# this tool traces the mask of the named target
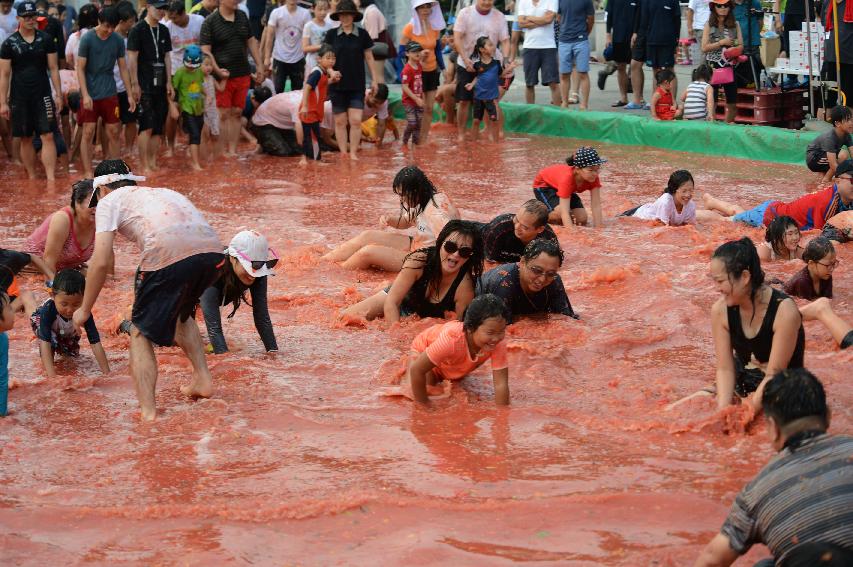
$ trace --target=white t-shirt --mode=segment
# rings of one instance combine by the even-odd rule
[[[196,208],[184,195],[168,189],[133,186],[126,186],[111,192],[98,201],[96,216],[96,233],[111,232],[115,231],[134,242],[142,252],[139,268],[143,271],[153,271],[161,269],[194,255],[211,252],[222,252],[223,248],[216,233]]]
[[[17,10],[13,7],[9,13],[5,15],[0,15],[0,30],[5,31],[5,37],[10,36],[17,31],[18,25],[16,11]]]
[[[76,64],[76,58],[79,48],[79,43],[82,35],[89,31],[88,29],[81,29],[71,34],[66,41],[65,50],[65,57],[66,61],[72,64]]]
[[[291,13],[286,5],[274,9],[270,15],[268,25],[274,30],[275,36],[273,51],[273,59],[285,63],[295,63],[300,61],[304,56],[301,43],[303,34],[303,28],[312,18],[310,13],[307,9],[297,6],[295,11]]]
[[[646,220],[658,220],[670,226],[678,226],[686,224],[695,224],[696,221],[695,216],[696,206],[693,200],[690,201],[685,205],[680,214],[676,209],[673,197],[670,193],[664,193],[654,202],[643,205],[631,216]]]
[[[275,95],[260,105],[253,116],[251,121],[257,126],[271,125],[282,130],[293,130],[300,121],[299,112],[302,100],[302,91],[292,91]],[[334,116],[332,110],[331,101],[326,101],[324,107],[324,115],[320,128],[334,130]]]
[[[376,115],[378,120],[382,121],[387,120],[389,115],[388,110],[388,101],[386,100],[376,109],[365,104],[362,114],[362,121],[365,121]],[[366,89],[366,95],[370,93],[370,89]]]
[[[181,27],[172,22],[164,19],[160,22],[165,25],[170,33],[172,48],[170,54],[172,70],[173,75],[182,65],[185,48],[190,45],[199,43],[200,31],[205,18],[197,14],[189,14],[189,21],[185,27]]]
[[[322,25],[319,25],[312,19],[304,25],[302,38],[309,38],[309,45],[313,46],[322,44],[327,31],[332,28],[327,19]],[[318,58],[316,52],[306,53],[306,63],[305,65],[306,71],[311,69],[317,65]]]
[[[481,36],[488,36],[495,45],[497,49],[495,58],[499,61],[504,60],[500,48],[500,42],[509,38],[508,25],[504,14],[494,8],[486,15],[480,14],[473,5],[459,11],[454,28],[454,32],[464,33],[465,39],[462,47],[464,58],[470,59],[477,39]]]
[[[709,2],[702,0],[689,0],[688,8],[693,11],[693,22],[692,20],[693,30],[703,30],[710,16],[710,7]]]
[[[553,23],[533,28],[523,28],[524,34],[524,40],[523,47],[526,49],[541,49],[556,48],[556,44]],[[539,17],[544,16],[547,10],[555,14],[559,11],[556,0],[539,0],[535,6],[533,0],[519,0],[518,16],[530,16]]]
[[[412,245],[412,250],[435,245],[437,236],[449,220],[457,220],[461,218],[458,210],[452,203],[447,195],[439,192],[434,195],[421,214],[417,216],[415,221],[416,231]]]

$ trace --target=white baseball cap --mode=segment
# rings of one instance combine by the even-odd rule
[[[279,258],[269,246],[266,237],[256,231],[247,230],[239,233],[233,237],[227,249],[227,253],[238,260],[249,275],[257,278],[276,274],[272,268],[278,263]]]

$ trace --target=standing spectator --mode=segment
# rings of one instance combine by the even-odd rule
[[[221,0],[218,10],[205,19],[201,29],[200,40],[202,51],[210,57],[215,75],[227,79],[225,89],[217,93],[217,104],[220,114],[220,130],[229,156],[235,156],[241,127],[240,119],[251,81],[251,70],[247,55],[249,51],[257,65],[256,80],[259,84],[263,82],[265,74],[261,64],[263,60],[259,52],[257,39],[250,34],[248,15],[239,10],[237,0]]]
[[[424,112],[422,119],[419,145],[427,142],[432,120],[436,93],[440,83],[440,74],[444,67],[440,37],[441,33],[447,26],[438,1],[433,0],[412,0],[412,20],[404,26],[401,35],[400,46],[402,55],[403,47],[413,40],[422,46],[426,54],[422,64]]]
[[[376,92],[382,80],[381,76],[376,75],[372,50],[373,42],[366,30],[355,25],[363,17],[352,0],[340,0],[336,10],[331,15],[331,19],[340,23],[339,27],[328,30],[324,42],[332,46],[336,56],[335,70],[341,74],[341,79],[330,86],[329,93],[335,118],[335,126],[336,136],[341,153],[349,152],[351,160],[356,160],[361,137],[361,125],[365,100],[366,77],[365,72],[365,61],[371,71],[373,83],[372,92]],[[349,128],[349,141],[347,135],[347,124]]]
[[[119,119],[124,132],[124,149],[130,153],[136,143],[138,130],[137,125],[137,111],[130,112],[129,107],[130,96],[129,91],[130,85],[125,85],[121,77],[120,69],[116,63],[113,69],[113,74],[117,89],[117,94],[119,105]],[[114,31],[122,38],[126,48],[130,30],[137,22],[137,12],[130,0],[122,0],[115,5],[120,20]],[[126,54],[125,60],[128,65],[128,73],[130,69]],[[117,147],[116,152],[120,152]]]
[[[525,94],[525,100],[527,104],[535,104],[535,88],[539,81],[541,72],[541,83],[551,89],[552,101],[556,99],[559,86],[559,75],[557,61],[557,49],[553,23],[558,9],[557,0],[520,0],[518,10],[518,25],[524,31],[523,56],[523,65],[526,89]]]
[[[199,46],[191,45],[184,50],[184,59],[181,67],[177,69],[173,78],[173,86],[180,109],[183,127],[189,138],[190,153],[193,169],[197,171],[202,170],[199,159],[200,147],[204,122],[205,98],[203,83],[205,79],[204,73],[201,68],[202,56]]]
[[[302,49],[305,54],[305,62],[306,74],[317,65],[317,53],[321,47],[325,38],[326,33],[332,26],[326,21],[326,17],[329,13],[330,5],[328,0],[317,0],[314,5],[314,15],[313,19],[306,23],[303,29],[302,40]]]
[[[646,62],[653,68],[653,77],[657,77],[659,72],[665,69],[673,72],[675,61],[675,53],[680,35],[681,17],[679,0],[643,0],[640,19],[640,28],[646,30]],[[677,78],[672,81],[672,92],[678,92]]]
[[[841,0],[836,3],[836,9],[838,16],[838,30],[835,29],[832,2],[826,2],[827,10],[824,19],[827,35],[825,42],[825,55],[824,62],[821,72],[821,78],[826,81],[838,81],[836,65],[835,40],[835,34],[838,33],[840,64],[840,88],[846,95],[847,107],[853,107],[853,4],[848,0]],[[829,90],[824,107],[831,108],[841,101],[834,90]]]
[[[627,98],[629,81],[627,68],[631,61],[631,41],[634,30],[634,25],[637,14],[638,0],[609,0],[607,8],[606,35],[606,44],[612,46],[612,60],[616,63],[617,79],[621,98],[610,106],[615,108],[626,106],[628,102]],[[599,74],[599,88],[604,85]]]
[[[92,178],[93,137],[99,117],[103,122],[108,141],[103,151],[110,157],[118,155],[119,144],[118,139],[120,125],[118,107],[117,87],[113,75],[113,67],[118,64],[123,82],[127,85],[132,85],[125,60],[125,45],[121,37],[114,32],[120,20],[118,10],[113,7],[105,7],[98,12],[98,23],[93,32],[87,33],[80,39],[76,61],[76,68],[81,97],[81,104],[76,120],[83,125],[82,139],[80,148],[84,177]],[[129,111],[134,112],[137,103],[132,97],[129,102]]]
[[[78,18],[78,14],[74,6],[66,5],[65,4],[64,0],[54,0],[54,2],[57,7],[62,6],[64,10],[65,17],[62,23],[66,38],[70,37],[74,29],[74,26]]]
[[[256,40],[260,41],[263,33],[263,18],[265,14],[267,0],[245,0],[245,6],[248,13],[250,26],[250,33]]]
[[[10,36],[17,30],[18,24],[16,14],[12,12],[13,3],[12,0],[0,0],[0,32],[6,37]]]
[[[48,14],[48,9],[49,5],[47,0],[36,0],[35,4],[37,11],[37,19],[38,29],[42,31],[54,41],[58,60],[58,65],[62,66],[65,58],[65,33],[59,20],[55,17]]]
[[[815,0],[787,0],[784,10],[784,23],[779,17],[781,10],[782,0],[774,0],[773,11],[776,15],[776,30],[781,37],[782,51],[790,55],[789,32],[793,31],[798,32],[802,30],[802,25],[806,20],[806,4],[808,8],[809,21],[815,21]],[[843,13],[839,10],[839,14]]]
[[[423,88],[423,73],[421,63],[423,56],[423,48],[419,43],[412,41],[406,47],[407,62],[401,73],[402,101],[406,117],[407,123],[403,136],[403,147],[407,146],[411,137],[414,144],[418,144],[420,140],[420,128],[424,111]]]
[[[735,68],[736,82],[738,86],[745,87],[759,80],[761,71],[763,67],[760,56],[760,34],[762,26],[762,20],[763,8],[760,0],[733,0],[733,14],[740,27],[743,38],[744,54],[752,58],[752,64],[739,65]],[[753,67],[756,71],[753,76]]]
[[[164,9],[168,7],[168,0],[155,0],[148,4],[146,18],[135,25],[131,30],[128,37],[128,55],[133,97],[139,106],[138,119],[139,128],[138,145],[142,173],[158,170],[157,160],[160,143],[169,107],[168,101],[174,97],[172,82],[172,63],[168,53],[172,50],[170,34],[166,26],[160,23]]]
[[[65,49],[65,59],[67,64],[72,68],[76,67],[76,58],[79,47],[80,40],[85,33],[98,25],[98,7],[94,4],[89,3],[81,7],[78,22],[78,30],[68,36]]]
[[[189,10],[190,14],[196,14],[204,18],[206,18],[214,12],[219,6],[219,0],[200,0],[202,1],[196,4]]]
[[[703,31],[710,15],[710,2],[706,0],[689,0],[688,7],[686,12],[687,26],[687,32],[693,41],[690,47],[691,58],[694,65],[699,65],[704,59],[704,55],[701,49],[701,40]]]
[[[712,14],[707,23],[702,38],[702,49],[708,62],[716,71],[732,66],[723,55],[724,49],[742,44],[741,30],[732,13],[732,0],[712,0]],[[732,80],[725,83],[717,81],[714,85],[714,100],[717,99],[720,87],[724,89],[726,102],[726,122],[733,123],[736,113],[737,87],[732,74]]]
[[[205,18],[197,14],[187,14],[183,0],[172,0],[168,10],[168,20],[163,22],[168,29],[173,49],[170,54],[173,76],[183,64],[184,51],[187,46],[199,43],[201,27]],[[177,128],[177,121],[169,115],[166,120],[165,131],[168,149],[168,155],[174,152],[174,148]]]
[[[9,36],[0,47],[0,113],[6,120],[11,118],[12,136],[21,139],[20,155],[29,178],[35,178],[35,151],[32,141],[33,135],[40,136],[42,144],[41,158],[48,181],[55,179],[56,151],[52,132],[57,124],[57,116],[62,107],[62,99],[57,60],[56,45],[48,35],[36,28],[36,10],[33,2],[22,2],[17,9],[18,19],[20,23],[19,30]],[[51,95],[51,81],[55,94]]]
[[[637,0],[637,5],[635,9],[634,32],[631,38],[631,53],[630,71],[633,100],[623,108],[627,110],[640,110],[648,107],[645,104],[643,97],[645,80],[644,67],[646,60],[647,47],[646,42],[648,31],[647,27],[641,27],[641,14],[644,3],[650,0]]]
[[[595,10],[592,0],[560,0],[559,5],[560,22],[559,43],[559,68],[561,76],[561,90],[564,107],[572,100],[577,100],[579,93],[580,110],[587,110],[590,86],[588,74],[590,54],[589,34],[593,27]],[[570,77],[575,70],[578,75],[578,93],[569,93]]]
[[[373,52],[373,61],[371,64],[371,76],[378,76],[384,78],[384,71],[385,61],[389,58],[390,52],[390,41],[388,41],[387,23],[385,17],[376,5],[374,0],[360,0],[356,3],[363,11],[363,20],[361,25],[367,32],[374,43]]]
[[[297,0],[286,0],[284,5],[274,9],[270,15],[267,26],[264,31],[266,46],[264,56],[265,68],[273,72],[274,88],[276,93],[284,92],[286,81],[290,79],[290,90],[301,90],[305,74],[305,55],[302,49],[303,28],[311,19],[311,15],[308,10],[297,5]]]
[[[458,14],[453,31],[453,43],[458,56],[458,63],[456,73],[456,88],[455,97],[458,102],[457,118],[458,140],[464,142],[469,109],[473,100],[473,90],[468,90],[464,87],[473,81],[476,76],[472,59],[475,44],[480,36],[486,36],[498,47],[495,57],[499,62],[503,61],[504,53],[510,54],[509,30],[505,15],[493,7],[495,0],[476,0],[475,4],[463,8]]]

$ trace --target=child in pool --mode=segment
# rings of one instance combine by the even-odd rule
[[[49,378],[55,378],[54,356],[58,353],[65,356],[78,357],[80,336],[72,323],[72,314],[82,305],[85,288],[85,278],[78,270],[68,269],[59,272],[52,283],[51,298],[47,300],[31,314],[30,319],[34,334],[39,340],[39,350],[42,363]],[[94,317],[90,316],[84,327],[95,358],[103,374],[109,374],[110,367],[95,324]]]
[[[4,291],[0,291],[0,416],[5,416],[7,412],[8,386],[8,359],[9,345],[7,331],[11,330],[14,324],[14,312],[11,299]]]
[[[631,216],[645,220],[654,220],[670,226],[678,226],[696,223],[696,206],[692,198],[694,190],[694,180],[691,173],[685,170],[677,170],[671,174],[663,194],[654,203],[648,203],[625,212],[620,216]]]
[[[830,240],[821,236],[813,239],[808,243],[801,258],[807,263],[805,267],[784,284],[784,291],[789,295],[809,300],[814,300],[821,297],[832,298],[832,274],[838,262],[834,248]]]
[[[485,294],[474,299],[466,310],[463,321],[454,321],[433,326],[420,333],[414,340],[411,347],[413,358],[408,367],[407,380],[413,399],[422,404],[429,404],[428,388],[444,380],[448,381],[461,379],[490,359],[493,376],[496,405],[508,405],[510,397],[508,383],[507,351],[504,338],[506,327],[510,317],[507,307],[503,300],[492,294]]]
[[[786,214],[773,219],[768,226],[765,233],[765,242],[757,246],[760,261],[785,260],[790,260],[802,258],[804,249],[800,245],[801,233],[794,219]]]

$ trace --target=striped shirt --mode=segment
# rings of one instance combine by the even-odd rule
[[[781,563],[797,544],[812,542],[832,543],[844,548],[853,549],[853,437],[821,434],[805,441],[793,451],[789,448],[783,449],[738,495],[721,530],[729,538],[731,548],[739,554],[745,553],[753,544],[764,543],[771,551],[777,563]]]
[[[218,66],[229,71],[229,79],[251,75],[251,70],[248,60],[248,41],[251,35],[249,25],[248,16],[239,9],[234,12],[233,21],[226,20],[217,9],[202,22],[200,33],[200,46],[210,45],[213,56]]]
[[[683,118],[689,120],[703,120],[707,118],[707,88],[709,84],[702,81],[694,81],[689,84],[687,88],[687,94],[684,103],[684,109]]]

